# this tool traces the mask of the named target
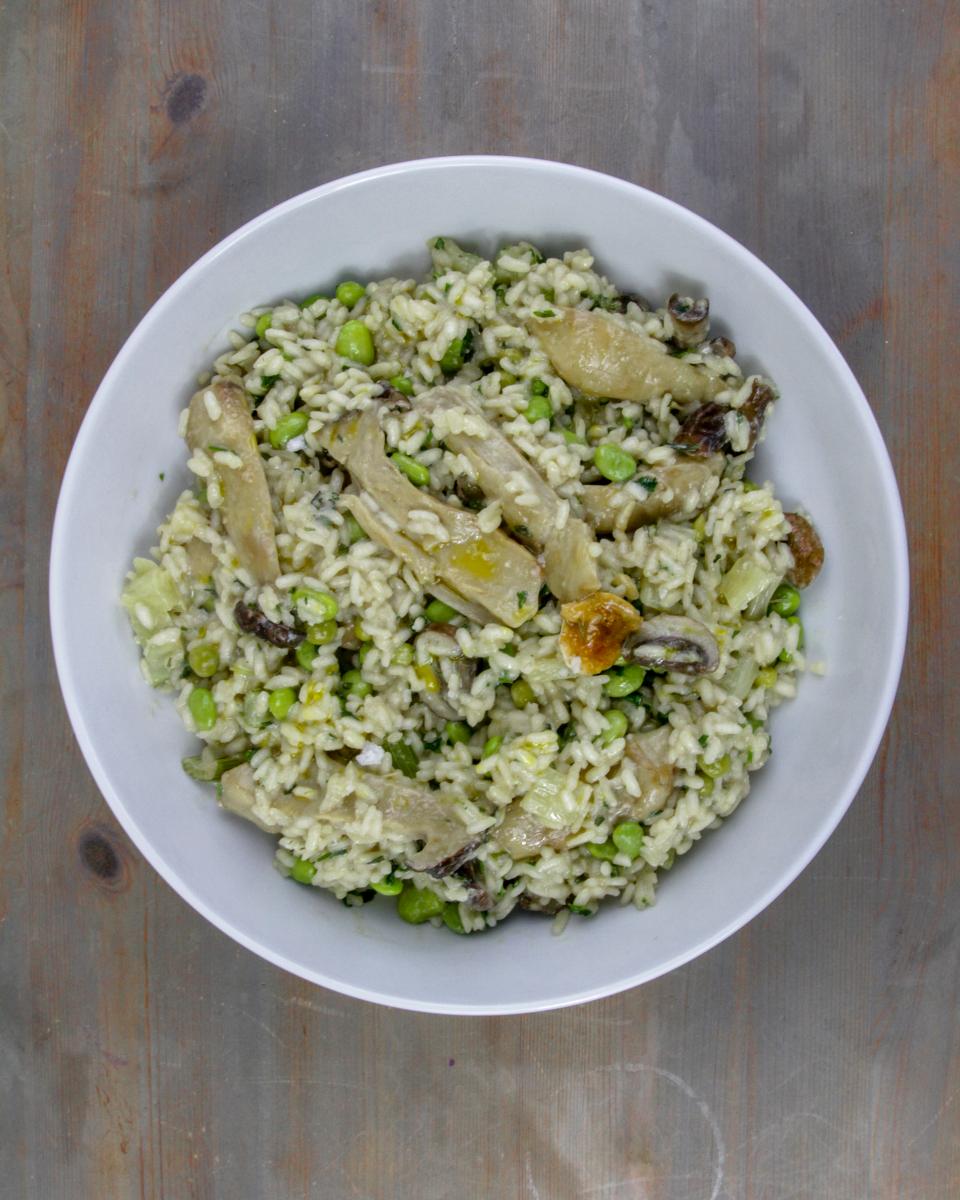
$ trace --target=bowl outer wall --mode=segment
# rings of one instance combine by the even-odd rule
[[[852,801],[876,752],[895,694],[906,636],[908,575],[905,531],[894,475],[879,431],[856,380],[822,327],[788,287],[745,248],[690,211],[635,185],[583,169],[539,160],[469,157],[398,163],[323,185],[257,217],[203,256],[150,309],[111,364],[82,424],[62,484],[51,548],[50,603],[55,657],[68,713],[88,766],[123,828],[162,877],[205,917],[242,944],[295,974],[352,996],[409,1009],[445,1013],[490,1014],[543,1010],[604,996],[657,977],[717,944],[769,904],[815,855]],[[169,696],[149,692],[139,674],[133,642],[117,598],[130,558],[153,544],[154,529],[189,479],[175,425],[196,376],[225,345],[226,332],[245,308],[333,286],[338,279],[424,273],[426,238],[444,232],[489,251],[501,240],[527,237],[549,251],[587,244],[616,285],[660,298],[675,290],[709,295],[717,329],[736,338],[742,363],[771,375],[782,394],[752,476],[774,479],[785,506],[802,503],[813,516],[827,546],[827,566],[803,602],[809,657],[827,662],[827,675],[802,679],[798,698],[773,715],[774,754],[738,811],[665,875],[651,910],[610,908],[594,919],[572,919],[562,937],[550,937],[546,921],[524,915],[479,938],[403,925],[383,903],[349,910],[272,872],[270,839],[216,808],[207,789],[184,779],[178,760],[196,745],[179,723]]]

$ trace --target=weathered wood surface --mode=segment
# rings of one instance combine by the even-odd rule
[[[960,10],[947,0],[641,2],[582,0],[288,0],[284,4],[9,0],[0,10],[0,448],[3,488],[0,527],[0,756],[4,803],[0,850],[0,1193],[12,1197],[357,1197],[368,1200],[522,1197],[526,1200],[954,1200],[960,1193],[960,906],[958,506],[958,188]],[[218,237],[281,198],[354,169],[425,154],[488,151],[564,158],[640,181],[703,213],[756,251],[800,293],[838,340],[869,395],[899,472],[912,538],[914,600],[908,662],[892,726],[869,779],[838,833],[786,896],[729,942],[669,977],[617,998],[559,1014],[502,1020],[450,1020],[377,1010],[292,980],[209,928],[146,867],[119,831],[81,763],[55,683],[45,615],[46,551],[59,478],[90,394],[128,331],[164,287]]]

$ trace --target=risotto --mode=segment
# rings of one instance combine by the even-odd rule
[[[710,336],[707,300],[674,295],[659,309],[607,282],[583,248],[546,259],[527,242],[504,247],[490,261],[437,236],[426,280],[343,281],[334,291],[246,313],[180,418],[195,486],[181,494],[149,558],[136,558],[123,593],[148,684],[173,692],[182,720],[201,744],[182,766],[228,809],[273,836],[276,867],[295,883],[325,889],[349,905],[390,896],[400,918],[469,934],[495,925],[518,907],[556,916],[555,928],[611,899],[641,908],[653,902],[657,876],[736,809],[769,755],[768,713],[794,694],[804,664],[799,592],[819,571],[824,551],[807,515],[784,512],[770,485],[745,474],[777,395],[769,380],[743,376],[728,338]]]

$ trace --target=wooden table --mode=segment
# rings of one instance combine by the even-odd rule
[[[955,1200],[960,1194],[960,933],[958,761],[960,647],[958,467],[960,8],[944,0],[703,0],[347,0],[221,3],[8,0],[0,18],[0,295],[2,302],[0,597],[4,819],[0,831],[0,1187],[3,1197],[350,1198],[384,1200]],[[443,1019],[377,1009],[300,983],[239,948],[195,915],[136,855],[101,800],[75,747],[55,682],[46,619],[46,548],[61,472],[90,395],[127,333],[162,290],[211,243],[272,203],[329,178],[394,159],[459,152],[504,152],[566,159],[636,180],[702,213],[758,253],[807,301],[842,347],[871,400],[899,474],[913,543],[912,635],[896,715],[872,772],[839,832],[783,898],[726,944],[666,978],[611,1000],[556,1014],[492,1020]]]

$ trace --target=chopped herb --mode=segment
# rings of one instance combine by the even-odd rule
[[[161,482],[165,480],[165,472],[161,471],[158,477]]]
[[[435,249],[439,250],[443,250],[445,246],[445,239],[442,237],[437,237],[434,241],[433,245]]]
[[[655,490],[658,484],[656,478],[649,476],[639,476],[637,481],[646,491],[651,492]]]
[[[566,723],[558,727],[557,732],[559,749],[562,749],[575,737],[576,731],[573,723]],[[601,818],[599,816],[596,821],[600,822]]]
[[[439,751],[442,745],[442,738],[438,738],[428,741],[424,739],[423,746],[426,751],[435,753],[435,752]]]
[[[589,917],[595,915],[596,910],[581,906],[575,905],[569,905],[569,911],[578,915]]]
[[[545,300],[549,303],[555,303],[555,293],[554,288],[544,288],[542,293]]]
[[[517,609],[523,609],[527,601],[527,591],[519,591],[517,594]]]
[[[709,735],[703,733],[698,739],[699,745],[705,748],[709,741]]]
[[[533,316],[540,318],[551,318],[557,315],[552,309],[533,310]]]
[[[521,524],[514,527],[514,532],[521,536],[529,536],[530,532],[529,528],[526,524]]]
[[[498,302],[502,304],[505,303],[506,285],[505,283],[499,283],[494,286],[494,292]]]
[[[265,391],[269,391],[279,379],[280,375],[265,375],[261,377],[261,386]]]
[[[207,446],[207,450],[212,453],[217,452],[230,452],[226,449],[228,448],[218,445],[211,444]]]
[[[399,332],[403,332],[402,326],[399,322],[395,317],[391,317],[391,323]]]

